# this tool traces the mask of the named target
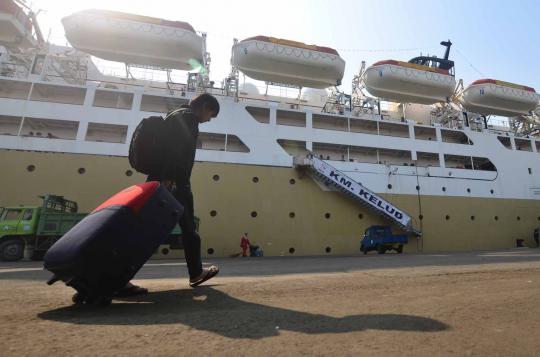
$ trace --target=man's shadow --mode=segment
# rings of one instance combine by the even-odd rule
[[[124,303],[115,303],[105,308],[78,306],[68,306],[40,313],[38,318],[75,324],[108,325],[128,325],[183,324],[199,330],[207,331],[231,338],[245,338],[256,339],[278,335],[280,330],[294,331],[310,334],[335,333],[343,333],[370,329],[402,331],[437,332],[449,329],[448,325],[430,318],[409,315],[391,314],[368,314],[337,317],[298,311],[275,307],[239,300],[211,287],[200,287],[194,290],[173,290],[153,292],[142,296],[124,299]],[[360,299],[357,304],[363,304]]]

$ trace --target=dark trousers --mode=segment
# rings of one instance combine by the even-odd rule
[[[182,231],[182,237],[185,257],[190,278],[194,278],[198,276],[202,273],[201,244],[200,237],[196,230],[194,215],[194,210],[193,195],[191,191],[191,187],[189,183],[176,182],[176,187],[172,194],[184,208],[184,212],[179,221],[179,224]],[[162,181],[157,177],[149,175],[146,181]]]

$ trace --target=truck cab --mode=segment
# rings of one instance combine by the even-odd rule
[[[20,206],[22,207],[6,207],[1,209],[0,220],[0,259],[7,261],[14,261],[22,258],[24,251],[26,237],[34,236],[36,232],[37,223],[40,207]]]
[[[403,245],[408,243],[408,235],[393,235],[390,226],[371,226],[366,229],[363,237],[361,241],[360,250],[365,254],[372,250],[376,250],[379,254],[383,254],[389,250],[394,250],[398,253],[402,253],[403,249]]]

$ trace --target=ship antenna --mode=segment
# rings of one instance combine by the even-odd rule
[[[445,56],[444,54],[444,59],[447,60],[449,59],[450,49],[452,45],[452,43],[449,39],[448,41],[443,41],[440,43],[441,45],[446,47]]]

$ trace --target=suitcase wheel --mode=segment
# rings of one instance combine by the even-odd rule
[[[88,296],[82,293],[78,292],[73,295],[72,300],[75,305],[86,305],[90,306],[104,307],[110,305],[112,301],[112,298],[107,296]]]

